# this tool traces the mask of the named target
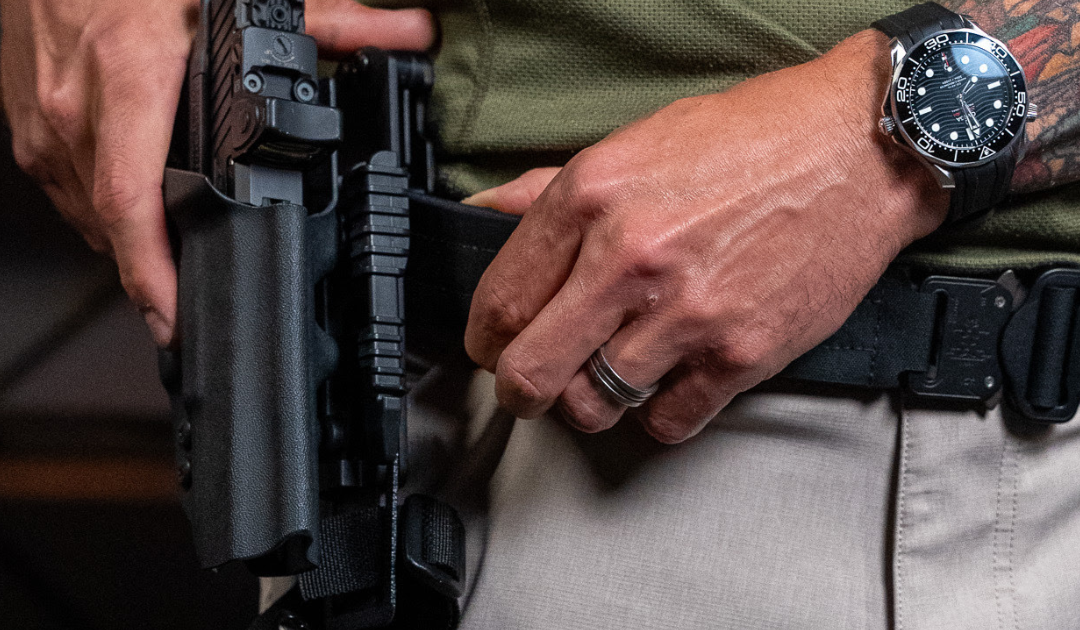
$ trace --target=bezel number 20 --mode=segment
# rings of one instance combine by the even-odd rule
[[[909,82],[907,77],[898,77],[896,88],[896,100],[899,102],[908,102],[908,96],[907,89]]]

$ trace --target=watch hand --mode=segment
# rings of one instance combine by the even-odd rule
[[[974,109],[969,103],[968,105],[961,92],[958,97],[961,106],[961,110],[964,114],[963,119],[968,128],[973,134],[977,136],[981,133]]]

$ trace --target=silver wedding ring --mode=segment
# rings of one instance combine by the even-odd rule
[[[588,362],[589,370],[594,379],[603,389],[609,395],[619,403],[628,407],[638,407],[655,394],[658,388],[658,382],[645,389],[640,389],[633,386],[624,379],[611,367],[604,354],[604,348],[602,344],[591,356]]]

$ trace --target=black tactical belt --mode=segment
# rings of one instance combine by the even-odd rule
[[[819,383],[832,383],[876,389],[904,389],[929,403],[953,401],[994,405],[1003,393],[1009,407],[1027,419],[1043,422],[1065,422],[1075,414],[1080,403],[1080,268],[1062,268],[1045,270],[1024,282],[1010,272],[997,279],[932,276],[915,283],[903,277],[889,275],[877,284],[836,334],[791,364],[779,377]],[[411,207],[413,248],[406,279],[408,321],[464,330],[473,291],[481,275],[518,223],[518,217],[413,193]]]

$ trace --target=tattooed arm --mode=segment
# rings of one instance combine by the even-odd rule
[[[942,0],[942,4],[953,11],[971,16],[978,25],[992,35],[1005,42],[1024,68],[1031,102],[1039,106],[1039,117],[1026,126],[1030,142],[1026,157],[1017,167],[1012,186],[1015,192],[1029,192],[1080,180],[1080,3],[1066,0]]]

